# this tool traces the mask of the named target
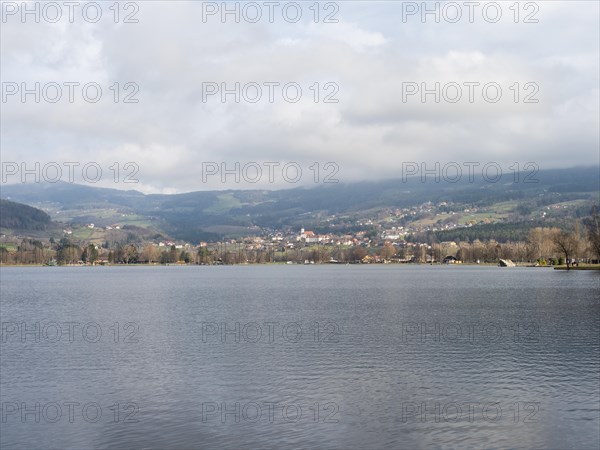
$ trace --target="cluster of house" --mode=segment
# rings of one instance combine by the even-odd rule
[[[295,239],[292,237],[288,239],[288,247],[294,247],[293,242],[301,242],[307,244],[312,244],[319,243],[339,246],[343,245],[347,246],[358,245],[362,243],[368,243],[370,240],[365,238],[366,232],[359,232],[353,235],[349,234],[338,236],[330,234],[324,234],[320,235],[308,230],[301,228],[299,235],[295,236]],[[279,240],[284,240],[284,238],[280,236]]]
[[[318,234],[312,231],[302,228],[298,234],[285,235],[284,233],[278,232],[266,237],[251,236],[237,240],[233,239],[225,241],[222,244],[242,244],[248,249],[263,249],[275,245],[285,248],[291,249],[308,244],[319,244],[329,246],[360,246],[369,247],[374,245],[388,243],[400,248],[404,248],[414,252],[422,246],[432,248],[426,244],[407,242],[402,239],[409,233],[402,227],[394,227],[391,229],[385,230],[374,240],[368,237],[366,231],[360,231],[353,234],[336,235],[330,234]],[[445,241],[435,245],[451,252],[458,250],[458,245],[453,241]],[[211,245],[211,243],[205,242],[200,242],[198,247],[206,247]],[[171,245],[174,243],[168,242],[167,245]],[[182,248],[180,244],[177,248]]]

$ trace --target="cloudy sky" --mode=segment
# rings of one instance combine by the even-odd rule
[[[98,8],[76,8],[70,21],[68,5],[30,2],[29,7],[41,11],[38,24],[34,13],[22,16],[21,2],[2,2],[1,45],[2,107],[1,154],[4,172],[16,164],[57,164],[76,163],[75,176],[81,178],[81,166],[93,162],[104,171],[97,185],[166,193],[209,189],[290,187],[297,166],[303,170],[298,184],[314,185],[315,164],[319,165],[319,183],[329,173],[342,182],[399,177],[404,163],[497,162],[505,171],[514,163],[535,162],[540,169],[599,164],[599,2],[552,1],[524,2],[511,9],[513,2],[482,2],[471,11],[463,2],[438,2],[439,24],[433,13],[422,17],[422,2],[322,2],[313,7],[314,2],[234,3],[145,1],[122,3],[117,18],[110,2],[100,2],[101,17],[94,23]],[[218,172],[224,162],[230,170],[240,163],[240,184],[229,174],[224,184]],[[39,104],[32,93],[22,97],[23,88],[35,91],[39,82]],[[122,181],[137,166],[134,185]],[[267,162],[278,163],[270,180]],[[240,11],[222,17],[223,7]],[[282,167],[294,163],[285,180]],[[264,167],[260,177],[251,162]],[[53,103],[59,85],[63,97]],[[10,175],[8,182],[21,181],[19,175]],[[73,98],[69,101],[69,83],[73,83]],[[439,86],[439,104],[435,100],[436,82]],[[422,98],[421,89],[433,91]],[[115,162],[120,168],[116,184]],[[222,88],[232,91],[222,98]],[[53,177],[53,168],[43,176]]]

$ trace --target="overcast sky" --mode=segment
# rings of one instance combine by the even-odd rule
[[[353,2],[321,3],[317,24],[313,2],[301,2],[302,18],[293,24],[296,8],[276,4],[271,24],[269,7],[258,1],[263,17],[251,24],[258,10],[240,4],[240,22],[234,16],[204,15],[222,4],[151,1],[122,6],[116,25],[109,1],[101,4],[102,16],[96,23],[88,23],[77,8],[70,24],[68,7],[62,4],[62,20],[49,24],[57,12],[48,6],[37,24],[32,14],[23,18],[12,2],[4,2],[1,41],[2,91],[2,163],[95,162],[104,170],[98,185],[165,193],[208,189],[292,187],[282,177],[281,166],[274,168],[274,182],[270,183],[267,167],[257,183],[234,183],[232,174],[224,184],[218,174],[202,178],[206,163],[248,164],[270,162],[297,163],[304,171],[298,184],[314,185],[314,161],[321,166],[320,180],[333,168],[324,163],[334,162],[340,170],[333,177],[344,182],[400,176],[403,162],[498,162],[505,171],[513,163],[536,162],[541,169],[599,164],[599,2],[520,2],[518,24],[510,2],[498,2],[502,16],[495,24],[496,7],[475,6],[471,24],[468,7],[461,1],[442,9],[439,23],[429,14],[423,24],[420,12],[402,17],[422,2]],[[138,165],[137,184],[115,184],[109,167],[117,161],[121,167],[120,180],[127,174],[122,167],[130,161]],[[9,95],[15,86],[33,88],[36,81],[47,87],[38,104],[30,94],[23,104],[20,93]],[[421,94],[402,96],[421,83],[432,89],[440,82],[440,104],[429,94],[422,103]],[[94,104],[83,99],[81,85],[96,82],[103,90],[99,101]],[[230,93],[223,102],[219,93],[210,96],[207,85],[235,89],[235,82],[240,82],[240,103]],[[482,85],[495,82],[502,90],[502,98],[496,104],[483,98]],[[288,89],[289,100],[284,100],[281,85],[294,82],[303,89],[299,101],[291,103],[296,90]],[[50,82],[62,85],[63,98],[54,104],[45,100],[56,95]],[[66,82],[80,83],[70,104]],[[462,87],[462,99],[451,104],[456,92],[453,82]],[[122,102],[137,85],[136,103]],[[262,98],[254,104],[255,84],[262,86]],[[472,104],[466,82],[476,82]],[[266,83],[277,83],[272,103]],[[456,15],[455,5],[461,6],[462,18],[450,24]],[[119,103],[114,103],[114,83],[119,83]],[[122,23],[129,12],[139,23]],[[319,83],[319,101],[314,103],[315,83]],[[515,83],[519,83],[519,99],[515,104]],[[89,7],[86,18],[93,19],[95,11]],[[324,23],[329,13],[337,23]],[[338,103],[324,103],[326,94]],[[245,175],[256,178],[252,168]],[[495,88],[487,91],[492,100]]]

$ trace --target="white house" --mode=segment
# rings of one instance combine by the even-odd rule
[[[325,238],[322,236],[317,235],[312,231],[307,231],[303,228],[301,228],[300,234],[298,238],[296,239],[299,241],[303,240],[307,243],[315,243],[320,242]]]

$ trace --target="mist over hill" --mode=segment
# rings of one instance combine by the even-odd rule
[[[422,182],[421,178],[395,179],[373,182],[342,183],[278,190],[239,190],[201,191],[178,194],[146,194],[133,190],[128,191],[67,183],[24,184],[2,185],[1,197],[45,210],[55,221],[79,224],[93,223],[99,226],[108,226],[114,223],[125,223],[166,233],[179,239],[191,241],[216,239],[223,236],[255,234],[263,230],[309,227],[319,230],[348,229],[371,218],[387,214],[394,210],[426,204],[441,205],[441,210],[450,213],[460,213],[474,209],[481,211],[494,209],[494,205],[503,204],[501,222],[519,222],[541,217],[541,208],[558,204],[569,206],[570,213],[585,215],[591,204],[598,201],[600,189],[600,171],[597,166],[539,171],[531,180],[525,180],[526,174],[505,174],[496,183],[477,177],[471,182],[466,177],[456,183],[443,180]]]

